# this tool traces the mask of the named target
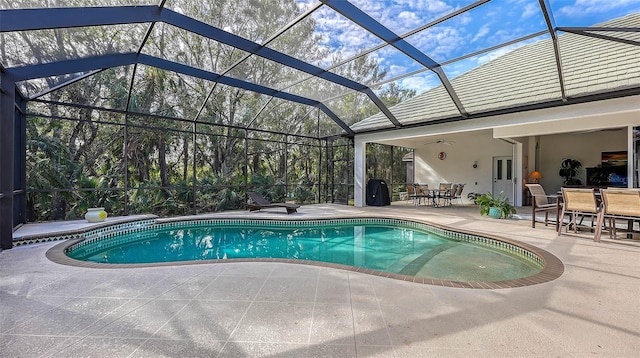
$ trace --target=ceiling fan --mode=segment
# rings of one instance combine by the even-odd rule
[[[432,142],[425,143],[425,145],[438,144],[451,145],[455,144],[455,141],[446,140],[442,139],[437,140]]]

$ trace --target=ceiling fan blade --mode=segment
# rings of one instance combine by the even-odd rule
[[[455,144],[455,141],[452,141],[440,139],[440,140],[435,141],[426,143],[423,145],[439,144],[450,145]]]

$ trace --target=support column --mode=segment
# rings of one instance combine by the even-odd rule
[[[0,178],[0,248],[5,249],[10,249],[13,245],[14,209],[14,173],[15,137],[16,133],[15,128],[16,117],[15,104],[15,84],[4,71],[0,67]]]
[[[523,166],[522,162],[524,158],[524,153],[523,144],[520,142],[514,142],[514,165],[515,171],[514,175],[515,183],[515,187],[514,206],[522,206],[523,202],[524,185],[526,182],[526,177],[529,174],[523,172]]]
[[[354,205],[357,207],[361,207],[366,206],[366,197],[365,193],[366,187],[365,179],[366,171],[366,143],[356,137],[354,139]]]
[[[634,139],[635,141],[634,126],[630,124],[627,128],[627,151],[628,155],[627,168],[627,187],[632,188],[636,187],[636,178],[634,174],[637,169],[638,158],[636,153]]]

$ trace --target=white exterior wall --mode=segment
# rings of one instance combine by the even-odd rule
[[[483,193],[492,192],[492,168],[494,156],[511,156],[513,152],[512,144],[499,140],[493,139],[490,131],[465,133],[461,140],[457,139],[453,145],[434,144],[415,147],[415,183],[426,184],[431,188],[437,188],[440,183],[466,183],[462,196],[466,200],[466,195],[471,192]],[[447,153],[446,159],[440,161],[436,156],[441,150]],[[477,161],[478,168],[473,168],[473,164]]]
[[[586,184],[586,167],[595,167],[601,163],[601,153],[612,151],[627,151],[627,128],[622,129],[614,131],[602,131],[590,133],[585,133],[545,135],[540,137],[540,152],[541,156],[540,161],[539,170],[544,177],[540,181],[546,192],[553,193],[561,189],[563,179],[558,174],[562,160],[566,158],[578,159],[583,165],[577,178],[581,180],[583,184]]]

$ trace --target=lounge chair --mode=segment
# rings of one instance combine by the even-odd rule
[[[253,203],[247,203],[247,206],[250,211],[256,211],[265,208],[281,207],[286,208],[287,214],[295,213],[300,206],[301,205],[290,203],[272,203],[270,202],[260,194],[256,192],[247,192],[247,194]]]

